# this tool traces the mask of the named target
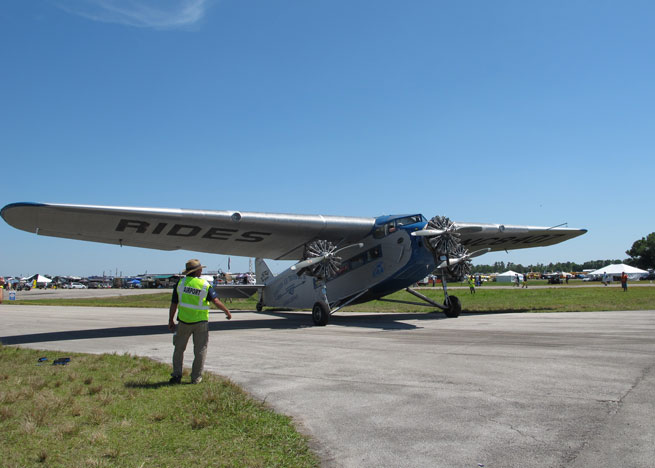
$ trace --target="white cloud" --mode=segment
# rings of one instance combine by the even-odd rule
[[[162,29],[178,28],[192,25],[202,20],[210,0],[55,0],[57,6],[70,13],[96,21],[119,24],[136,27]]]

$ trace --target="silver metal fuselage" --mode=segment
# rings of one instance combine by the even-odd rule
[[[432,253],[423,245],[424,240],[409,233],[422,228],[425,224],[424,218],[413,224],[397,225],[393,222],[400,217],[381,217],[376,220],[376,224],[371,233],[361,240],[364,246],[359,249],[349,249],[342,261],[340,273],[326,282],[327,299],[331,306],[338,305],[358,294],[364,293],[352,303],[364,302],[378,298],[412,285],[432,272],[435,266]],[[262,302],[265,307],[310,308],[318,301],[323,301],[323,281],[303,274],[299,276],[296,271],[289,269],[271,279],[262,290]]]

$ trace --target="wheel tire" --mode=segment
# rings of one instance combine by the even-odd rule
[[[258,312],[262,312],[263,308],[263,304],[260,302],[259,301],[256,305],[256,311]]]
[[[444,312],[448,318],[456,318],[460,315],[461,311],[461,303],[459,299],[455,296],[448,296],[446,303],[448,307]]]
[[[312,312],[312,319],[315,325],[320,326],[325,326],[328,322],[330,314],[329,307],[328,309],[327,305],[321,302],[316,302],[313,307]]]

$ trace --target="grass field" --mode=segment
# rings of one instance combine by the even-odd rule
[[[227,380],[207,374],[201,385],[168,385],[170,367],[147,359],[124,355],[88,355],[31,350],[0,346],[0,445],[2,452],[0,466],[10,468],[46,466],[53,467],[264,467],[272,466],[305,467],[317,466],[319,462],[311,452],[305,437],[296,432],[289,418],[275,413]],[[52,365],[54,358],[64,356],[72,358],[67,366]],[[41,356],[49,357],[47,362],[38,363]]]
[[[581,288],[568,288],[564,287],[519,289],[511,286],[492,289],[484,286],[476,288],[476,295],[470,295],[468,289],[450,289],[450,293],[460,298],[464,312],[543,312],[576,311],[631,310],[655,309],[655,287],[630,287],[627,293],[616,287],[604,287],[600,285]],[[169,291],[159,294],[152,294],[103,298],[57,299],[44,299],[24,301],[4,301],[7,304],[114,307],[136,307],[169,308],[171,293]],[[414,312],[427,312],[432,309],[419,306],[378,301],[372,301],[368,303],[348,307],[343,311]],[[255,310],[256,299],[241,300],[225,301],[228,307],[237,310]],[[422,288],[420,292],[438,302],[443,302],[442,288]],[[401,290],[388,298],[415,302],[419,300]]]

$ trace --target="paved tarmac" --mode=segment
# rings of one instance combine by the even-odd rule
[[[336,314],[327,327],[313,327],[308,313],[269,313],[237,312],[229,323],[220,313],[212,314],[207,369],[228,377],[278,410],[294,417],[300,429],[311,436],[325,467],[653,467],[655,463],[655,311],[524,314],[464,315],[457,319],[443,319],[441,315],[405,314]],[[166,328],[167,310],[4,305],[0,305],[0,339],[5,344],[60,351],[134,353],[169,363],[172,352],[171,335]],[[189,345],[185,363],[191,365],[192,353]]]

